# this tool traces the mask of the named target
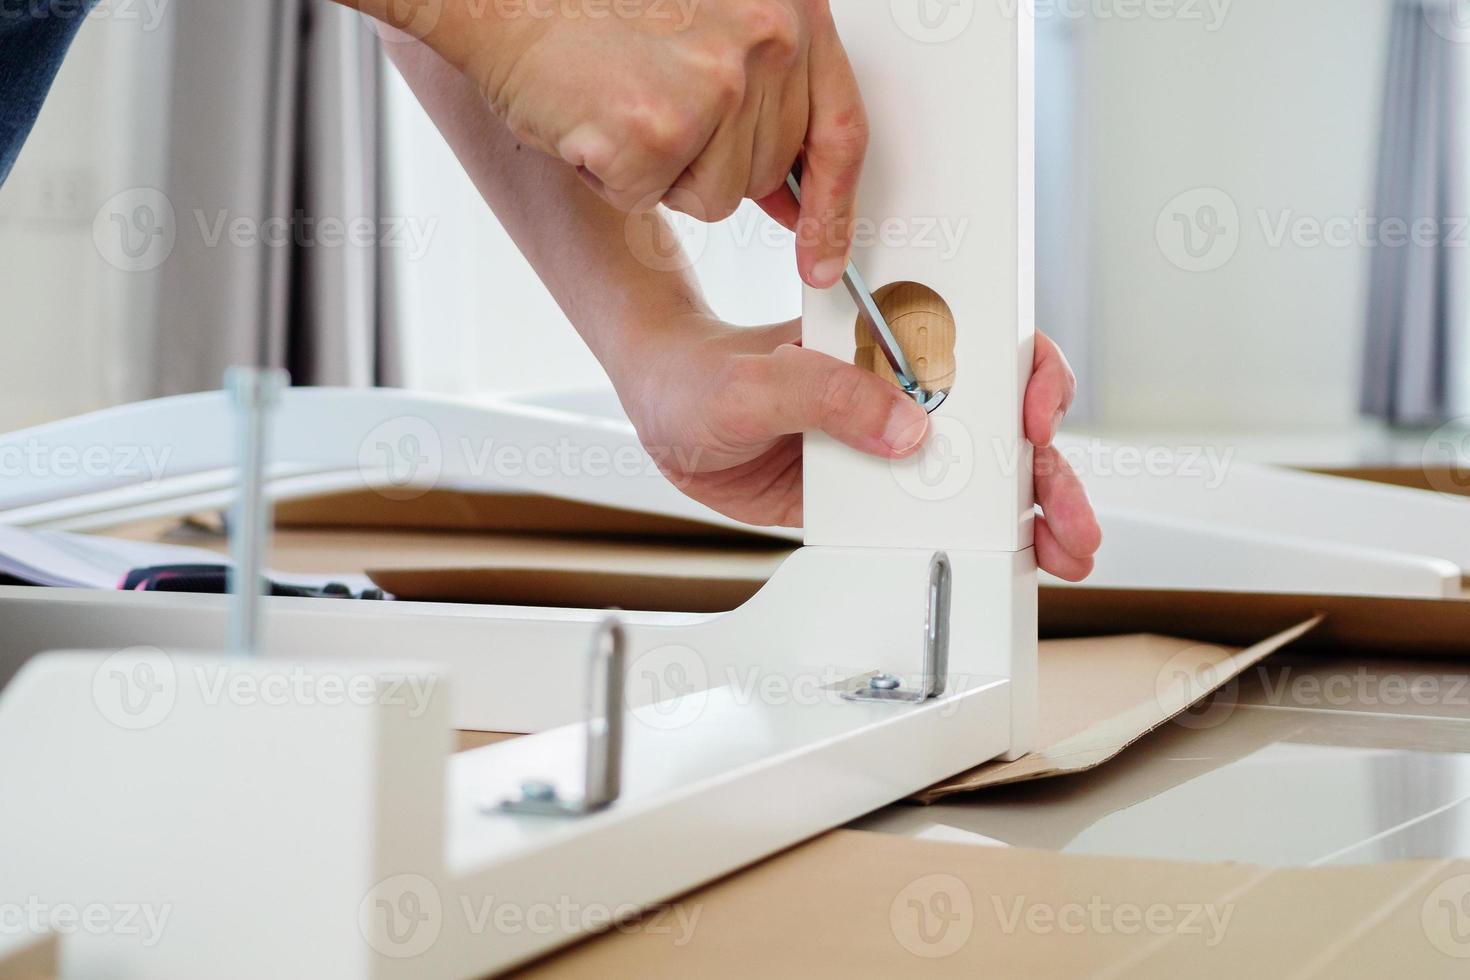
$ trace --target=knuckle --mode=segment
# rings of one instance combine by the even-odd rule
[[[704,174],[706,179],[692,182],[687,188],[689,196],[698,202],[697,212],[686,210],[691,216],[705,222],[710,223],[722,221],[730,217],[737,211],[742,199],[739,189],[726,185],[711,170]]]
[[[744,100],[747,84],[746,72],[742,63],[734,59],[715,61],[707,71],[717,103],[723,108],[727,110],[740,105]]]
[[[825,426],[851,417],[859,411],[862,405],[865,379],[861,372],[855,369],[834,371],[824,379],[818,399],[818,410],[821,422]]]
[[[829,163],[840,166],[848,166],[860,163],[866,154],[871,134],[870,125],[865,112],[860,104],[837,113],[830,125],[826,127],[817,146],[813,147]]]
[[[849,117],[842,120],[832,141],[834,148],[848,160],[861,159],[865,154],[869,144],[871,133],[870,125],[865,112],[859,107],[851,111]]]
[[[718,222],[723,221],[733,216],[738,209],[739,201],[734,199],[714,198],[708,210],[707,222]]]
[[[747,187],[745,196],[755,200],[761,200],[775,193],[784,187],[788,168],[771,163],[762,166],[758,172],[753,173]],[[794,160],[797,154],[793,153],[790,158]]]
[[[663,196],[661,203],[670,210],[685,214],[702,222],[711,221],[708,203],[708,196],[696,181],[686,176],[667,190]]]
[[[670,106],[644,106],[632,112],[627,128],[635,141],[660,158],[681,157],[687,155],[697,136],[697,126],[691,114]]]
[[[759,0],[747,4],[743,14],[746,29],[754,47],[761,49],[766,56],[782,60],[794,60],[800,51],[803,28],[801,17],[791,4],[782,0]]]

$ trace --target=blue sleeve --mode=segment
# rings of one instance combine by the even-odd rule
[[[23,144],[28,136],[72,39],[96,0],[0,0],[0,103],[0,184],[5,181]]]

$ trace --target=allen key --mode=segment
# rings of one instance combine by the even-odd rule
[[[946,552],[936,552],[930,560],[926,601],[926,618],[924,630],[923,671],[920,687],[913,691],[905,690],[899,677],[884,672],[871,676],[860,686],[841,692],[841,697],[846,700],[909,703],[919,703],[942,695],[947,687],[952,577],[951,565]]]
[[[584,785],[580,798],[565,797],[553,783],[530,780],[522,784],[519,796],[503,801],[496,810],[519,814],[571,817],[583,816],[605,809],[620,797],[623,747],[624,706],[625,633],[617,617],[609,616],[598,627],[589,656],[588,707]]]
[[[844,273],[843,282],[888,363],[895,374],[902,389],[930,414],[947,398],[948,391],[931,392],[922,387],[903,350],[865,281],[853,261],[849,260]],[[799,164],[787,174],[786,184],[799,205],[801,200],[800,176],[801,170]]]

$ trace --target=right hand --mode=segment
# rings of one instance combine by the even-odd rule
[[[567,0],[490,0],[483,17],[466,20],[448,59],[478,84],[485,99],[520,141],[570,163],[601,196],[622,211],[647,210],[660,203],[708,222],[727,217],[748,197],[790,221],[790,197],[783,182],[799,155],[804,162],[802,204],[796,224],[798,269],[809,284],[826,289],[840,280],[850,247],[857,186],[867,141],[867,122],[862,100],[826,0],[645,0],[641,16],[620,15],[615,5],[603,17],[568,16]],[[484,42],[463,37],[478,30]]]

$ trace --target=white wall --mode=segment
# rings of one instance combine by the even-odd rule
[[[1389,0],[1213,0],[1226,16],[1213,32],[1209,4],[1194,5],[1206,21],[1093,18],[1079,24],[1082,155],[1092,169],[1090,216],[1073,221],[1090,254],[1091,362],[1077,365],[1106,423],[1139,426],[1338,424],[1353,420],[1367,261],[1361,249],[1269,247],[1257,212],[1331,218],[1370,209]],[[148,19],[111,16],[105,7],[84,27],[39,124],[0,200],[0,287],[7,299],[2,321],[12,356],[0,359],[0,427],[7,429],[139,397],[138,364],[151,355],[151,275],[118,270],[102,260],[92,239],[92,219],[107,197],[131,186],[162,186],[169,4],[129,4]],[[411,384],[453,392],[599,383],[603,376],[395,75],[389,111],[404,137],[393,145],[398,183],[392,210],[438,219],[426,256],[404,267]],[[798,315],[801,300],[789,242],[749,206],[706,239],[691,233],[703,282],[717,310],[734,322],[757,323]],[[1156,236],[1156,220],[1173,195],[1199,186],[1224,189],[1241,212],[1239,249],[1219,270],[1194,274],[1173,266]],[[1115,9],[1116,0],[1094,0],[1080,7]]]
[[[1092,262],[1093,375],[1082,380],[1095,387],[1103,423],[1124,426],[1292,426],[1349,424],[1354,420],[1368,263],[1364,248],[1271,246],[1261,224],[1288,216],[1324,220],[1371,212],[1390,0],[1216,0],[1225,15],[1213,32],[1208,4],[1191,4],[1205,19],[1093,19],[1087,25],[1085,126],[1093,174],[1090,224],[1075,231],[1089,237]],[[1239,247],[1225,265],[1211,271],[1185,271],[1170,260],[1191,264],[1171,220],[1161,241],[1157,220],[1175,195],[1201,188],[1222,190],[1239,211],[1239,221],[1230,220]],[[1197,191],[1170,209],[1192,217],[1200,205],[1221,202],[1219,193]],[[1200,263],[1211,267],[1229,255],[1229,234]]]

